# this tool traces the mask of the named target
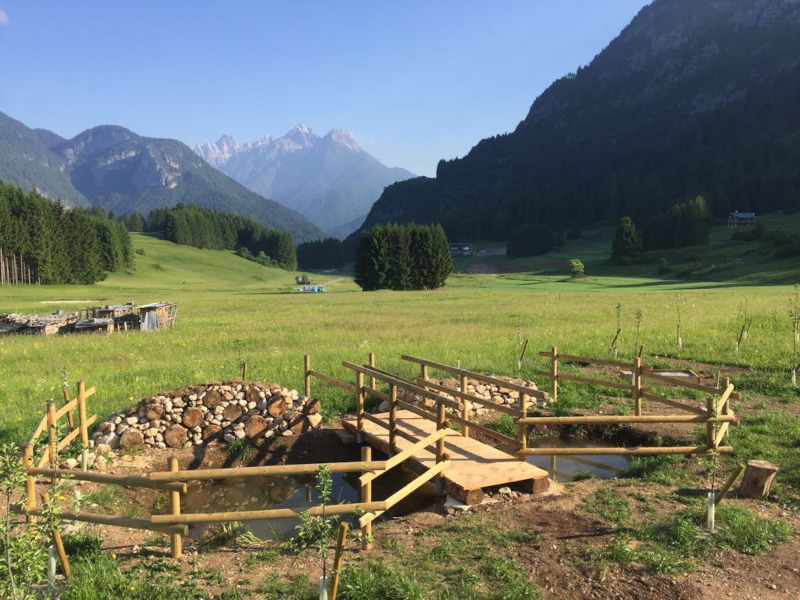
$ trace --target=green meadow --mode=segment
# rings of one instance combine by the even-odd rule
[[[0,438],[21,441],[30,433],[50,398],[60,400],[63,380],[72,392],[78,379],[98,389],[88,404],[101,418],[150,394],[191,384],[240,377],[240,361],[248,363],[248,377],[302,390],[303,355],[309,353],[314,369],[351,381],[354,375],[341,366],[342,361],[365,362],[369,352],[375,352],[378,366],[409,374],[416,370],[399,355],[412,354],[485,372],[515,375],[521,340],[530,340],[521,375],[546,366],[536,353],[554,345],[564,352],[607,358],[617,326],[617,305],[622,332],[617,346],[620,359],[632,358],[637,337],[637,311],[642,311],[638,342],[644,345],[645,363],[658,365],[667,358],[741,367],[736,387],[782,398],[785,403],[797,401],[797,392],[788,384],[792,360],[792,333],[789,312],[799,272],[780,263],[782,285],[745,285],[755,271],[748,263],[746,271],[726,281],[657,279],[653,264],[631,266],[631,277],[608,273],[598,245],[583,239],[562,252],[512,265],[502,257],[491,257],[520,272],[466,273],[468,264],[462,259],[444,289],[428,292],[361,292],[346,274],[314,274],[315,283],[326,284],[326,294],[296,293],[293,273],[264,267],[224,252],[179,246],[147,236],[135,235],[136,265],[132,272],[115,274],[92,286],[0,287],[0,313],[68,311],[99,304],[169,300],[179,302],[178,323],[172,330],[108,335],[8,336],[0,338]],[[328,419],[353,407],[353,399],[314,380],[314,394],[320,396]],[[565,256],[582,256],[584,250],[589,277],[572,281],[566,276]],[[746,341],[737,353],[735,344],[745,317],[753,321]],[[684,348],[678,350],[675,333],[680,310]],[[714,242],[704,252],[716,253]]]

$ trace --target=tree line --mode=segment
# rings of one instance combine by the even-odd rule
[[[445,281],[454,268],[448,242],[443,229],[440,225],[419,225],[411,223],[405,225],[389,224],[362,231],[360,235],[354,270],[354,281],[365,291],[382,289],[403,290],[417,290],[436,289],[445,285]]]
[[[34,265],[38,273],[38,281],[43,284],[89,284],[104,279],[107,273],[133,267],[133,252],[129,233],[122,223],[106,216],[102,209],[76,209],[66,210],[61,202],[48,199],[34,191],[27,193],[20,188],[0,181],[0,250],[6,255],[21,256],[27,265]]]
[[[148,214],[146,219],[136,213],[122,218],[131,227],[141,226],[142,230],[150,232],[163,232],[166,239],[175,243],[202,248],[222,250],[235,250],[238,255],[267,266],[273,266],[294,271],[297,267],[297,254],[290,232],[273,229],[268,229],[256,222],[240,216],[211,209],[199,208],[191,204],[179,204],[173,208],[155,209]]]

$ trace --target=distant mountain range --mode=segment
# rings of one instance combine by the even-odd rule
[[[654,0],[587,66],[553,83],[533,104],[526,118],[511,132],[480,141],[464,158],[439,162],[436,178],[418,178],[388,186],[369,214],[363,227],[392,221],[441,222],[451,239],[505,239],[520,224],[546,224],[562,229],[617,219],[625,213],[641,224],[656,213],[698,194],[704,195],[716,217],[732,211],[800,211],[800,1],[785,0]]]
[[[146,213],[155,208],[174,206],[180,202],[242,215],[255,220],[268,227],[290,231],[296,243],[324,237],[324,232],[296,212],[254,193],[210,166],[187,146],[176,140],[142,137],[120,126],[100,126],[87,130],[68,140],[44,129],[34,130],[0,112],[0,179],[28,190],[35,188],[41,193],[52,198],[61,198],[67,206],[96,206],[122,214],[136,211]]]
[[[274,139],[270,136],[241,144],[229,135],[224,135],[215,143],[194,145],[192,149],[209,163],[254,192],[273,199],[297,211],[328,233],[337,237],[344,237],[359,227],[375,201],[387,185],[415,176],[405,169],[387,167],[361,148],[350,133],[336,128],[321,138],[305,125],[299,125],[282,137]]]

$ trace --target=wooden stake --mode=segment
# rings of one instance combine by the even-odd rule
[[[68,433],[74,429],[74,418],[73,411],[71,410],[67,412]],[[62,390],[65,405],[69,404],[70,400],[69,397],[69,393],[67,389]]]
[[[364,420],[364,401],[365,393],[363,389],[364,379],[363,373],[359,371],[356,377],[357,413],[357,430],[358,434],[363,435],[364,427],[363,428]]]
[[[47,416],[48,438],[48,456],[50,467],[54,469],[57,468],[57,443],[56,420],[55,415],[56,411],[54,402],[51,401],[47,403]],[[57,478],[53,477],[53,482],[55,482]]]
[[[363,503],[368,503],[372,502],[372,480],[361,481],[360,490],[359,502]],[[372,539],[372,523],[370,522],[363,527],[362,546],[362,550],[371,550],[373,546]],[[366,445],[361,448],[361,460],[364,462],[370,462],[372,457],[371,447]]]
[[[739,464],[733,473],[729,477],[725,482],[721,488],[717,493],[715,497],[715,506],[719,505],[726,495],[744,468],[745,465]]]
[[[341,565],[345,542],[348,530],[348,522],[341,522],[340,525],[332,570],[332,578],[330,586],[330,591],[329,600],[335,600],[337,595],[341,569]]]
[[[521,451],[527,449],[527,425],[518,421],[517,423],[518,437]],[[521,419],[527,419],[528,402],[528,398],[527,394],[520,394],[520,401]],[[526,460],[524,455],[521,454],[517,457],[522,461]]]
[[[374,352],[369,352],[368,361],[369,366],[375,368],[375,356]],[[372,390],[376,390],[376,380],[374,376],[370,376],[369,381],[369,386]],[[337,582],[338,584],[338,579]]]
[[[242,381],[246,381],[247,379],[247,362],[243,360],[242,369]]]
[[[173,533],[171,536],[171,554],[173,559],[179,559],[182,554],[182,539],[180,533]],[[170,491],[171,515],[175,516],[180,515],[180,492],[176,491]],[[177,457],[171,456],[168,460],[169,471],[177,472],[179,467]]]
[[[706,424],[707,444],[708,450],[713,450],[717,448],[715,437],[715,424],[712,420],[715,416],[715,402],[713,396],[707,396],[707,416],[710,421]]]
[[[307,399],[311,397],[311,366],[310,355],[306,354],[304,357],[304,393]]]
[[[66,580],[69,581],[71,577],[71,569],[60,532],[56,527],[52,531],[54,543],[62,569],[64,575]],[[48,491],[43,491],[42,494],[43,504],[50,504],[50,497]]]
[[[551,395],[551,402],[555,403],[557,401],[558,391],[558,356],[557,349],[554,345],[551,350]]]
[[[437,402],[437,431],[446,428],[445,409],[445,405],[441,402]],[[436,441],[436,462],[438,463],[444,461],[444,449],[445,445],[443,437]]]
[[[397,401],[397,386],[392,383],[389,387],[389,402],[390,406],[389,415],[389,448],[392,453],[397,451],[396,445],[397,427],[396,417]]]
[[[635,415],[640,416],[642,415],[642,372],[642,361],[641,357],[636,357],[633,362],[634,382],[634,388],[633,392],[634,396]]]
[[[462,409],[461,416],[463,420],[468,421],[469,417],[467,406],[466,404],[467,400],[461,397]],[[460,384],[461,392],[467,394],[467,376],[461,371],[460,378]],[[463,437],[469,437],[469,426],[463,423],[461,432]]]
[[[26,509],[29,510],[35,509],[37,505],[35,485],[35,477],[31,475],[27,475],[26,480]],[[22,461],[25,468],[26,472],[33,467],[33,444],[28,443],[23,446]]]
[[[88,427],[87,423],[86,408],[85,383],[82,380],[77,383],[78,397],[78,403],[79,423],[81,442],[84,448],[88,448],[89,444]]]

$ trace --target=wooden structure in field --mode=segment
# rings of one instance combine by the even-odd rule
[[[11,313],[0,316],[0,334],[52,335],[72,330],[79,319],[79,313],[65,313],[58,311],[52,314],[41,316],[33,314],[27,315]]]
[[[140,330],[146,330],[167,329],[173,326],[177,320],[177,302],[162,302],[164,301],[138,306],[140,322]]]

